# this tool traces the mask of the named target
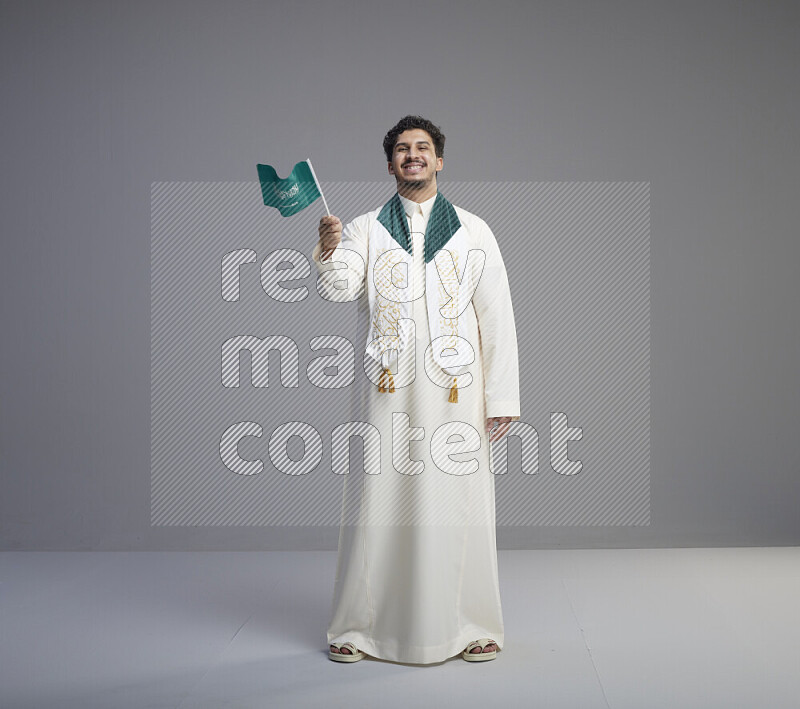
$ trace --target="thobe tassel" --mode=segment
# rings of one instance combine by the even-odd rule
[[[453,383],[450,390],[450,394],[448,400],[449,403],[458,403],[458,396],[457,381],[455,377],[454,378]]]
[[[392,375],[388,368],[384,368],[381,374],[379,385],[379,389],[378,389],[380,393],[395,393],[394,383]],[[388,376],[388,388],[387,390],[386,379]]]

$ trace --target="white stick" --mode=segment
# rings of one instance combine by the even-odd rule
[[[328,216],[331,216],[328,206],[323,193],[319,182],[316,175],[312,164],[311,163],[310,159],[305,160],[308,164],[317,187],[322,197],[325,208]]]

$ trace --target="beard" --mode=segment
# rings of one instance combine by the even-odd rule
[[[435,177],[435,172],[423,178],[417,179],[407,180],[401,177],[398,177],[398,183],[408,190],[424,190],[431,186]]]

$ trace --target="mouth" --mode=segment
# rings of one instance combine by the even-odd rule
[[[424,168],[424,164],[414,162],[416,163],[408,163],[403,166],[405,172],[413,174],[421,172]]]

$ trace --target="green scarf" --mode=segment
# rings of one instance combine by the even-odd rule
[[[425,235],[425,250],[424,259],[426,264],[432,260],[436,252],[445,246],[461,225],[454,207],[438,190],[428,222]],[[407,218],[399,194],[396,194],[385,204],[378,216],[378,220],[397,242],[401,246],[411,255],[412,248]]]

